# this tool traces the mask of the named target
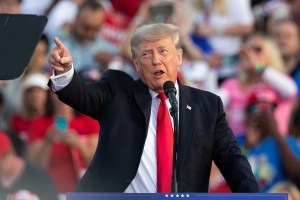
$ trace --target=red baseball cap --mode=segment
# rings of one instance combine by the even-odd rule
[[[0,132],[0,157],[1,159],[3,155],[10,150],[12,146],[11,147],[11,143],[10,139],[7,135],[7,134],[1,131]]]
[[[251,113],[256,112],[266,112],[273,111],[273,110],[276,106],[278,103],[279,98],[276,92],[271,88],[267,86],[258,86],[253,89],[248,98],[247,105],[247,111]]]

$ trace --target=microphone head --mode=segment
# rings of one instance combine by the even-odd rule
[[[174,83],[171,81],[166,81],[163,85],[164,91],[167,96],[168,96],[169,91],[170,92],[174,92],[176,96],[176,89]]]

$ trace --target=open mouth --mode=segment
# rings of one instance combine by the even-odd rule
[[[158,78],[162,77],[165,73],[163,70],[157,70],[153,73],[154,77]]]

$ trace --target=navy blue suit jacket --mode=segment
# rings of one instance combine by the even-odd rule
[[[139,80],[135,81],[128,75],[120,71],[108,70],[99,83],[88,85],[80,81],[76,73],[70,83],[63,89],[57,92],[59,99],[77,110],[98,120],[101,125],[100,137],[96,151],[91,163],[76,190],[82,192],[123,192],[135,177],[141,158],[147,134],[151,109],[151,98],[147,86]],[[207,192],[212,159],[214,160],[233,192],[260,192],[246,157],[242,155],[233,134],[226,121],[222,103],[219,97],[211,93],[185,86],[179,84],[179,157],[178,176],[180,192]]]

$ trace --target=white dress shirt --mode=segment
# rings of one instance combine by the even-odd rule
[[[159,94],[149,89],[149,92],[152,98],[151,111],[149,125],[146,139],[141,159],[136,176],[129,185],[125,191],[125,193],[157,193],[157,172],[156,149],[156,138],[157,116],[158,110],[160,103],[160,99],[156,97]],[[72,69],[65,73],[57,76],[53,74],[50,78],[53,84],[52,90],[57,91],[63,88],[70,83],[74,73],[73,65]],[[179,105],[179,93],[177,81],[175,85],[177,91],[176,98]],[[169,109],[171,106],[167,98],[166,102]],[[172,125],[173,127],[173,120],[170,114]]]

